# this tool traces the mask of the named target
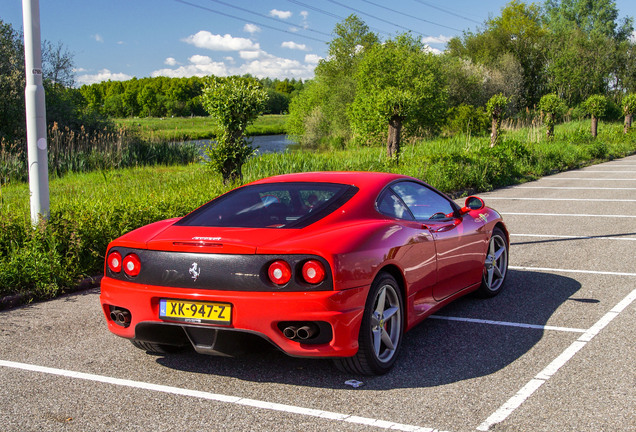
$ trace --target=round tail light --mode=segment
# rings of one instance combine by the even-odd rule
[[[277,260],[270,265],[268,269],[268,274],[269,278],[274,284],[279,285],[283,285],[290,281],[292,273],[290,265],[286,262],[281,260]]]
[[[109,269],[114,273],[119,273],[122,269],[122,258],[120,253],[116,251],[109,253],[107,260],[107,264]]]
[[[128,255],[123,259],[123,268],[125,273],[129,276],[133,277],[137,276],[140,272],[141,265],[139,257],[136,254],[132,253]]]
[[[325,279],[325,269],[322,263],[318,261],[314,260],[309,260],[304,263],[302,267],[302,273],[303,279],[307,282],[311,284],[317,284],[321,282]]]

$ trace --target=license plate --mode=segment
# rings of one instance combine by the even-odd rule
[[[206,302],[196,302],[180,300],[160,299],[160,306],[159,317],[164,319],[196,323],[206,323],[231,324],[231,312],[232,308],[231,304],[226,303]]]

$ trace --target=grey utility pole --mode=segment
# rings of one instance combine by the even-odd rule
[[[39,0],[22,0],[23,12],[26,82],[25,95],[29,178],[30,194],[31,220],[34,225],[38,223],[40,217],[47,219],[49,215],[49,195],[48,172],[47,139],[45,96],[43,84],[41,50]]]

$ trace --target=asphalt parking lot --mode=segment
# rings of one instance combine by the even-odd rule
[[[236,431],[360,431],[389,429],[409,431],[636,431],[636,343],[636,265],[636,155],[481,195],[487,204],[502,213],[511,233],[510,271],[504,292],[492,299],[482,300],[470,296],[458,300],[408,333],[396,368],[384,377],[351,376],[337,371],[329,361],[290,358],[273,350],[260,350],[236,359],[208,357],[189,352],[166,356],[149,355],[107,331],[99,305],[98,290],[87,291],[50,301],[0,312],[0,431],[183,431],[187,430]],[[344,383],[352,378],[363,383],[359,388]]]

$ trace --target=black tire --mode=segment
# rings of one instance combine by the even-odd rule
[[[161,344],[149,342],[140,341],[136,340],[130,340],[135,347],[150,353],[164,354],[168,354],[177,352],[181,350],[181,347],[170,345]]]
[[[372,284],[366,302],[358,339],[359,347],[357,354],[353,357],[334,359],[337,368],[345,372],[364,375],[382,375],[391,370],[398,356],[402,341],[404,330],[404,309],[402,295],[395,278],[386,273],[381,273]]]
[[[505,233],[499,228],[495,228],[489,242],[489,244],[484,264],[484,268],[481,285],[476,293],[481,297],[488,298],[497,295],[502,289],[507,275],[509,256],[508,252],[509,246]]]

